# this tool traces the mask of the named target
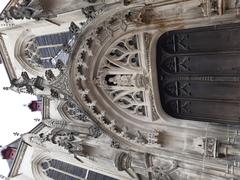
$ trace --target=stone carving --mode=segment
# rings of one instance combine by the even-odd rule
[[[42,77],[37,76],[37,78],[29,78],[27,72],[22,72],[21,77],[17,79],[12,79],[11,82],[11,86],[9,87],[5,87],[4,90],[6,90],[10,89],[16,92],[21,93],[25,93],[34,94],[36,88],[42,91],[44,90],[43,81],[44,81]]]
[[[146,144],[148,143],[148,141],[144,134],[143,134],[139,131],[137,131],[137,138],[136,136],[135,140],[137,143]]]
[[[161,166],[155,167],[153,168],[154,170],[155,177],[160,180],[175,180],[171,178],[171,174],[175,172],[178,168],[178,164],[177,161],[173,160],[175,161],[167,161],[162,163]]]
[[[117,140],[113,139],[111,143],[111,147],[114,148],[119,149],[120,148],[120,144]]]
[[[89,135],[95,138],[98,138],[102,133],[101,129],[98,127],[94,125],[90,127],[89,130]]]
[[[98,76],[96,81],[97,85],[104,89],[107,93],[113,102],[120,108],[129,114],[148,117],[151,113],[150,105],[146,102],[149,97],[146,95],[145,90],[149,88],[149,82],[146,71],[147,67],[144,67],[144,64],[141,60],[139,52],[141,51],[138,42],[138,38],[137,34],[132,36],[124,39],[122,39],[106,53],[105,57],[99,70]]]
[[[45,75],[47,80],[50,81],[56,80],[56,78],[51,69],[45,71]]]
[[[158,144],[159,138],[158,140],[159,132],[155,131],[151,132],[153,133],[148,133],[147,136],[148,145],[153,145],[157,144],[161,146],[162,145]]]
[[[25,0],[21,2],[21,3],[14,6],[10,7],[10,9],[6,11],[7,10],[3,11],[3,12],[0,18],[1,19],[9,20],[10,19],[25,19],[23,18],[29,19],[33,19],[38,20],[51,18],[57,16],[49,12],[46,12],[42,7],[40,2],[38,1],[33,2],[28,0]]]
[[[94,6],[87,6],[89,7],[82,8],[82,12],[88,20],[89,18],[92,19],[96,17],[96,12],[95,14],[96,11]]]
[[[39,148],[44,148],[45,146],[46,139],[44,139],[39,136],[35,134],[33,134],[27,133],[29,134],[24,134],[23,137],[23,141],[29,145],[29,146],[33,146]]]
[[[218,146],[218,140],[215,138],[207,137],[203,139],[204,149],[204,155],[205,157],[214,158],[218,157],[218,151],[217,153],[218,148],[217,150]]]
[[[67,112],[67,116],[71,118],[72,119],[79,120],[85,122],[89,121],[89,119],[85,112],[79,108],[75,103],[71,101],[67,101],[63,106],[63,109],[66,114]]]
[[[136,138],[136,133],[132,132],[124,132],[122,126],[120,127],[116,124],[114,124],[108,114],[103,116],[101,112],[102,112],[101,102],[97,99],[93,98],[91,87],[88,87],[88,80],[94,83],[98,86],[95,90],[100,90],[100,94],[104,93],[114,105],[113,108],[117,111],[141,120],[152,120],[152,104],[150,99],[152,98],[150,86],[149,73],[150,68],[147,58],[147,47],[149,47],[149,40],[150,36],[145,36],[145,32],[133,33],[126,33],[129,24],[133,23],[127,20],[126,11],[125,11],[108,18],[96,27],[91,27],[93,31],[84,31],[86,28],[88,23],[84,23],[84,27],[81,28],[79,38],[81,38],[81,42],[77,41],[78,51],[75,58],[75,63],[71,66],[73,69],[72,78],[76,79],[74,85],[78,90],[78,94],[75,94],[84,106],[85,109],[93,115],[95,121],[98,121],[102,126],[118,136],[124,141],[129,143],[141,145],[148,143],[147,131],[142,138],[144,142],[140,142],[141,137]],[[97,52],[101,52],[101,46],[105,44],[112,37],[116,34],[119,36],[119,33],[124,33],[124,35],[116,41],[112,43],[108,49],[104,50],[102,55],[99,59],[98,67],[94,67],[96,72],[93,77],[89,77],[89,70],[93,68],[91,60],[97,58],[93,55]],[[149,143],[154,143],[154,139],[151,135]],[[88,41],[92,39],[95,41]],[[135,11],[138,12],[139,8]]]
[[[45,87],[44,86],[44,81],[45,81],[42,77],[38,76],[35,78],[34,84],[34,88],[35,87],[40,90],[43,91]]]
[[[71,22],[69,29],[70,32],[76,35],[80,32],[80,28],[73,22]]]
[[[74,132],[69,130],[65,130],[59,129],[55,128],[57,129],[52,130],[50,134],[46,135],[42,133],[42,134],[39,135],[43,140],[48,141],[61,147],[62,147],[67,150],[71,153],[75,155],[83,156],[84,155],[83,151],[83,147],[82,145],[83,139],[81,138],[81,134],[78,132]]]
[[[63,120],[49,119],[45,119],[41,121],[49,127],[60,130],[60,129],[73,132],[79,133],[79,136],[81,133],[81,138],[85,139],[89,137],[90,138],[97,138],[102,135],[102,132],[100,128],[95,125],[91,125],[90,123],[84,124],[76,124],[71,122],[67,122]]]
[[[51,92],[51,96],[54,98],[59,98],[59,94],[57,90],[53,89],[51,89],[50,92]]]
[[[153,20],[156,15],[154,13],[151,8],[146,7],[142,7],[144,8],[138,9],[139,8],[132,10],[134,9],[127,11],[129,12],[125,13],[126,20],[127,22],[131,22],[136,24],[139,25],[150,24],[152,20]]]
[[[62,62],[62,60],[59,59],[57,60],[56,67],[61,72],[64,70],[65,64]],[[65,47],[66,48],[66,47]],[[66,49],[65,50],[66,50]]]
[[[59,68],[61,72],[56,78],[56,80],[50,82],[50,86],[55,88],[54,89],[53,91],[53,89],[51,90],[53,97],[54,97],[58,98],[57,93],[56,95],[55,91],[60,94],[64,94],[66,96],[71,96],[71,92],[72,93],[69,86],[69,77],[67,71],[67,69],[64,69],[59,67]]]
[[[117,154],[115,158],[115,165],[118,169],[120,171],[125,171],[129,169],[130,168],[131,168],[132,159],[131,155],[124,152],[120,152],[122,153]]]
[[[223,15],[225,8],[225,1],[223,0],[202,0],[201,8],[204,16],[219,15]]]
[[[56,128],[65,129],[67,125],[67,122],[62,120],[47,119],[44,119],[42,122],[49,127],[54,128]]]

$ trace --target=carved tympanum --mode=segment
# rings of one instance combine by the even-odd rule
[[[97,85],[103,89],[114,104],[119,108],[126,113],[130,115],[148,118],[151,113],[151,106],[149,103],[149,96],[146,92],[149,87],[149,81],[145,64],[145,60],[141,59],[142,48],[139,41],[139,35],[135,35],[129,36],[121,39],[112,46],[106,53],[102,60],[98,73],[97,80],[96,78]]]

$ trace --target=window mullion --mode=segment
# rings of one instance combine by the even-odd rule
[[[64,45],[62,44],[50,44],[46,45],[38,46],[37,49],[47,48],[60,47]]]
[[[62,171],[62,170],[51,167],[48,169],[51,169],[55,171],[59,172],[63,174],[66,174],[67,175],[75,178],[81,180],[81,178],[77,176],[64,171]]]

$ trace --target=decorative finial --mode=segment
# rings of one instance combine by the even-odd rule
[[[16,136],[20,136],[21,134],[17,132],[14,132],[13,135]]]
[[[3,87],[3,90],[9,90],[11,88],[7,87]]]

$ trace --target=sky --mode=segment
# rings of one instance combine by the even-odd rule
[[[0,145],[5,146],[9,144],[18,138],[18,136],[14,136],[13,133],[16,132],[22,134],[27,132],[34,128],[34,127],[39,123],[33,120],[36,118],[40,118],[41,120],[41,113],[39,112],[31,112],[31,110],[25,105],[27,105],[33,100],[37,100],[36,96],[34,96],[26,94],[19,94],[10,90],[9,91],[3,90],[3,87],[9,87],[10,85],[8,77],[3,64],[1,64],[0,67],[0,108]],[[6,176],[8,175],[9,169],[7,164],[5,160],[0,159],[0,174]]]
[[[41,113],[37,112],[33,112],[24,105],[28,105],[32,100],[36,100],[36,97],[31,95],[25,94],[19,94],[15,92],[11,91],[7,91],[3,90],[3,87],[9,87],[10,85],[9,79],[6,72],[4,65],[0,63],[0,124],[0,145],[5,146],[9,144],[19,137],[13,135],[14,132],[17,132],[21,134],[25,133],[29,131],[35,127],[39,122],[33,120],[37,118],[41,119]],[[7,162],[0,157],[0,175],[8,176],[9,171],[8,167]],[[0,13],[6,5],[9,0],[0,0]]]

